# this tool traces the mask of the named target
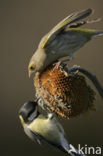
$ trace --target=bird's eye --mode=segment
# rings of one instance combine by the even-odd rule
[[[32,66],[31,65],[30,70],[34,70],[34,67]]]

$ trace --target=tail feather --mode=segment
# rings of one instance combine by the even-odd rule
[[[87,156],[82,152],[83,153],[80,152],[76,149],[70,144],[70,148],[71,148],[69,151],[69,152],[71,155],[72,156]]]
[[[64,148],[65,152],[66,152],[72,156],[86,156],[82,151],[78,151],[75,147],[72,146],[74,145],[69,144],[66,139],[65,139],[63,135],[61,135],[61,146],[63,150]]]
[[[58,34],[68,26],[68,27],[72,24],[85,18],[90,15],[93,11],[93,9],[89,8],[90,9],[83,10],[79,12],[75,13],[73,13],[65,18],[54,27],[41,41],[39,45],[40,46],[43,48],[45,48],[48,42],[52,42],[50,41],[54,40],[55,36]]]
[[[68,148],[66,147],[64,147],[68,154],[70,154],[72,156],[87,156],[82,152],[78,151],[75,147],[70,144],[69,146],[68,144]]]
[[[103,31],[98,31],[94,33],[92,37],[93,38],[98,37],[103,35]]]

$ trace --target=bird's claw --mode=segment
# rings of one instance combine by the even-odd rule
[[[53,71],[59,68],[62,62],[60,61],[57,62],[52,65],[54,66]]]
[[[41,106],[43,110],[45,110],[45,106],[43,98],[40,97],[38,100],[38,105]]]
[[[68,69],[68,74],[75,73],[76,75],[79,71],[80,66],[74,65],[74,66]]]

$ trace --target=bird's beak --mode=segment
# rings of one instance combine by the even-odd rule
[[[19,118],[21,122],[21,123],[23,127],[25,123],[21,115],[19,115]]]
[[[30,78],[32,73],[34,73],[32,71],[28,71],[29,78]]]

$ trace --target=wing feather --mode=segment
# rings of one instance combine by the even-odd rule
[[[39,45],[41,48],[46,48],[48,44],[49,44],[54,40],[57,35],[58,34],[68,26],[68,28],[71,24],[76,22],[87,17],[88,16],[92,13],[92,9],[90,8],[85,10],[84,10],[80,12],[74,13],[73,13],[65,18],[52,29],[48,34],[44,36]]]
[[[63,148],[65,147],[62,147],[62,145],[56,143],[51,141],[49,141],[45,138],[39,134],[35,132],[35,133],[28,128],[27,127],[23,130],[25,130],[25,132],[29,137],[32,141],[36,141],[37,143],[50,146],[50,147],[58,149],[66,153],[68,152]]]

